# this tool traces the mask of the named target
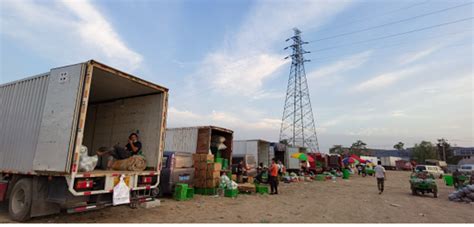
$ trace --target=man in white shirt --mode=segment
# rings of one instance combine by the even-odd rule
[[[379,192],[381,195],[384,190],[384,182],[386,178],[386,172],[384,167],[382,166],[380,161],[378,161],[378,165],[374,168],[375,174],[375,176],[377,180],[377,184]]]

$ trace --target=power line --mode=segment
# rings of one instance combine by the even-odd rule
[[[340,60],[345,60],[350,59],[352,58],[354,54],[350,55],[338,56],[334,56],[326,58],[321,58],[311,59],[311,62],[323,62],[329,60],[335,59]],[[465,43],[463,44],[455,44],[442,47],[444,48],[448,48],[459,47],[468,45],[472,45],[474,43]],[[410,50],[412,51],[407,51],[403,52],[404,54],[411,53],[415,53],[419,51],[420,50]],[[373,50],[380,50],[389,49],[387,48],[380,48],[376,49],[370,49]],[[380,54],[375,54],[375,56],[382,56],[385,54],[382,54],[378,53]],[[392,45],[391,47],[393,47]]]
[[[352,17],[351,22],[350,22],[340,26],[336,25],[337,26],[336,28],[332,27],[316,31],[316,32],[320,32],[332,30],[339,28],[347,27],[349,25],[355,24],[361,22],[361,21],[365,21],[369,19],[373,19],[375,17],[379,17],[388,15],[399,11],[408,9],[421,5],[425,4],[431,1],[428,0],[420,3],[417,3],[406,6],[381,14],[373,16],[367,16],[356,19],[354,20]]]
[[[406,44],[413,44],[413,41],[404,41],[406,42],[401,42],[395,43],[391,45],[385,45],[373,48],[370,48],[370,50],[381,50],[388,49]],[[416,41],[422,41],[431,39],[440,38],[453,35],[457,35],[468,32],[472,32],[474,30],[472,29],[468,29],[470,30],[461,31],[459,32],[449,33],[442,35],[429,37],[427,38],[419,39]],[[314,62],[314,61],[319,62],[322,60],[325,61],[325,60],[329,60],[341,57],[341,55],[332,55],[332,56],[321,58],[312,58],[311,61]],[[343,57],[348,57],[353,55],[344,55]],[[340,60],[346,59],[348,58],[343,58]]]
[[[422,31],[445,26],[452,24],[458,23],[470,20],[472,20],[474,17],[467,17],[469,18],[465,18],[457,20],[439,24],[429,26],[416,29],[394,34],[379,37],[366,40],[359,41],[335,46],[318,49],[311,51],[312,53],[317,52],[329,50],[347,46],[352,45],[370,42],[385,39],[404,35],[408,34]]]
[[[400,23],[406,22],[412,20],[431,15],[444,12],[472,4],[472,2],[468,2],[470,3],[467,3],[439,10],[419,15],[404,19],[390,22],[383,24],[358,30],[353,31],[327,37],[314,40],[307,42],[316,42],[341,37],[358,33],[375,29]]]

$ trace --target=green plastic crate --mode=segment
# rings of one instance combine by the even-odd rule
[[[182,201],[187,199],[187,194],[188,188],[187,184],[180,184],[176,185],[173,197],[175,197],[173,198],[179,201]]]
[[[205,189],[203,188],[194,188],[194,193],[197,194],[204,195],[205,193]]]
[[[215,163],[220,163],[222,165],[223,164],[223,160],[225,159],[221,158],[215,158]]]
[[[268,194],[269,193],[268,186],[264,185],[262,185],[256,184],[256,193],[264,194]]]
[[[229,165],[229,160],[227,159],[223,159],[222,168],[223,169],[227,169]]]
[[[317,174],[319,175],[316,175],[316,181],[325,181],[326,179],[326,175],[321,174]]]
[[[186,195],[186,199],[192,199],[194,196],[194,188],[188,188],[187,191]]]
[[[224,192],[224,196],[227,197],[237,197],[238,193],[238,189],[226,189]]]
[[[218,151],[215,152],[215,157],[217,161],[218,158],[222,158],[221,154],[222,156],[221,152],[222,154],[222,152],[218,150]]]
[[[205,194],[208,195],[216,195],[217,193],[217,188],[206,188],[205,190]]]

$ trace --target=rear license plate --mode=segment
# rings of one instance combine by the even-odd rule
[[[187,181],[191,178],[190,177],[189,175],[182,175],[184,176],[179,176],[179,181]]]

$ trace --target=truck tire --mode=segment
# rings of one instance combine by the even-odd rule
[[[26,221],[30,218],[30,214],[32,202],[32,180],[28,178],[23,178],[16,182],[14,186],[10,195],[9,202],[9,215],[12,220],[20,222]]]

